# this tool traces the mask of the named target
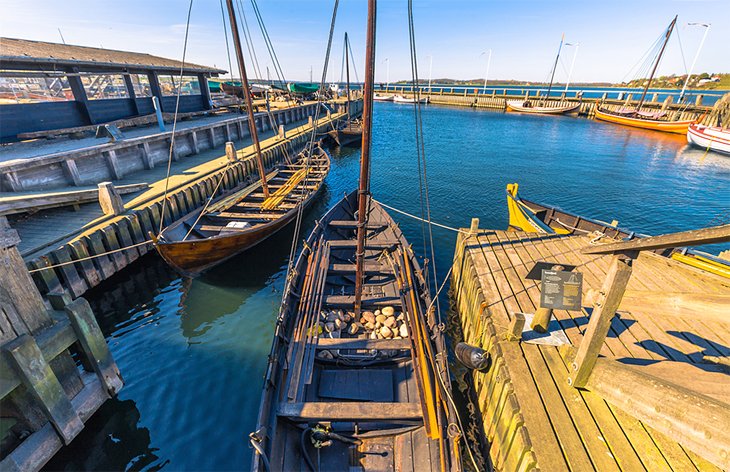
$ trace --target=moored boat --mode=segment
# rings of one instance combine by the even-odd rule
[[[690,144],[703,149],[730,155],[730,129],[717,127],[713,127],[697,124],[693,124],[688,127],[687,134],[687,139]]]
[[[548,114],[561,114],[574,112],[578,110],[580,106],[580,103],[564,103],[557,101],[539,101],[535,102],[528,100],[509,100],[506,103],[508,109],[512,111],[525,113]]]
[[[362,138],[362,128],[361,123],[357,120],[350,120],[345,122],[342,126],[338,126],[328,132],[328,134],[332,140],[340,146],[355,145],[359,144]]]
[[[180,273],[194,275],[255,246],[280,230],[292,221],[301,207],[306,208],[314,198],[329,170],[330,162],[327,153],[317,145],[312,153],[302,152],[294,164],[279,166],[267,175],[267,185],[274,191],[268,199],[264,195],[260,180],[254,183],[246,182],[214,200],[207,207],[189,214],[167,226],[154,240],[155,247],[164,260]]]
[[[373,97],[373,100],[378,101],[394,101],[394,95],[383,94],[379,94],[375,93]]]
[[[288,83],[287,88],[291,93],[300,94],[311,94],[315,93],[320,90],[320,85],[316,83]]]
[[[556,207],[523,199],[518,194],[518,183],[508,184],[506,193],[509,215],[509,228],[532,233],[551,234],[586,234],[590,233],[600,236],[605,236],[616,239],[626,239],[639,238],[647,236],[618,226],[618,222],[614,221],[610,223],[577,215]],[[704,271],[725,277],[730,278],[730,260],[701,251],[680,247],[656,250],[655,252],[663,256],[671,258]]]
[[[393,97],[393,101],[397,103],[416,103],[417,99],[414,97],[406,97],[402,95],[396,95]],[[425,104],[429,102],[429,98],[427,97],[422,97],[418,99],[418,103],[420,103]]]

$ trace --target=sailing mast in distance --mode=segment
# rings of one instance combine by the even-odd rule
[[[350,110],[351,104],[350,78],[349,69],[349,50],[348,52],[349,44],[348,34],[349,33],[345,32],[344,40],[345,46],[346,75],[346,92],[347,104],[346,108],[347,112],[347,121],[349,125],[351,118],[351,114]]]
[[[372,134],[373,93],[375,64],[375,52],[377,7],[376,0],[368,0],[367,36],[362,123],[362,147],[360,165],[360,171],[358,195],[358,218],[356,256],[356,278],[354,312],[359,316],[361,309],[362,295],[364,279],[364,258],[368,204],[370,184],[370,159]]]
[[[245,65],[235,13],[232,0],[226,0],[227,8],[229,16],[237,59],[240,71],[243,93],[246,104],[250,134],[255,148],[257,165],[261,180],[263,192],[266,199],[270,196],[267,182],[266,181],[266,173],[263,161],[259,139],[255,121],[251,96],[251,91],[247,76]]]
[[[546,100],[550,100],[550,93],[552,88],[553,82],[557,67],[562,48],[562,47],[564,43],[564,32],[561,37],[561,40],[558,51],[553,68],[550,81],[548,90],[547,91]]]
[[[674,19],[672,21],[666,31],[664,42],[655,62],[648,80],[644,89],[642,93],[641,98],[637,106],[636,111],[639,112],[645,100],[645,98],[647,93],[653,80],[654,76],[662,57],[673,30],[679,15],[675,15]]]

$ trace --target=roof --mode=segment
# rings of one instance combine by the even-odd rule
[[[0,62],[30,62],[42,64],[51,63],[61,65],[92,66],[110,66],[127,68],[131,67],[148,69],[179,70],[182,65],[180,61],[142,53],[115,50],[20,39],[0,37]],[[199,65],[186,62],[184,66],[185,71],[192,72],[225,73],[226,71],[207,66]]]

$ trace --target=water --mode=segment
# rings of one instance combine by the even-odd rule
[[[254,429],[262,382],[292,236],[288,230],[195,280],[181,279],[153,254],[87,294],[127,384],[117,398],[106,403],[76,440],[49,464],[48,469],[145,470],[237,470],[248,468],[251,455],[246,436]],[[730,158],[687,148],[683,137],[632,129],[580,118],[535,116],[470,109],[427,106],[423,113],[433,220],[451,226],[468,226],[472,217],[479,217],[481,227],[505,228],[508,220],[504,193],[507,182],[518,182],[525,198],[561,206],[579,214],[608,221],[616,219],[625,227],[649,234],[689,229],[728,221],[730,202]],[[378,102],[374,122],[373,191],[376,199],[412,213],[419,213],[417,165],[415,160],[412,106]],[[324,191],[306,217],[308,233],[315,218],[356,185],[359,150],[336,151]],[[455,233],[436,228],[434,232],[439,276],[444,277],[453,256]],[[421,224],[393,213],[418,252],[422,247]]]

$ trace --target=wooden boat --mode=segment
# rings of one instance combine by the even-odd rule
[[[313,83],[288,83],[287,88],[291,93],[300,94],[309,94],[316,93],[319,89],[319,84]]]
[[[359,189],[347,195],[318,222],[288,276],[265,377],[257,429],[249,438],[256,451],[252,464],[252,471],[324,470],[329,471],[461,471],[458,450],[459,432],[451,398],[445,338],[432,306],[428,285],[414,254],[401,231],[381,205],[370,197],[369,184],[375,50],[375,0],[369,0],[362,145]]]
[[[595,109],[595,118],[599,120],[610,122],[622,125],[678,134],[686,134],[690,125],[695,122],[692,120],[673,120],[665,111],[652,112],[642,111],[642,107],[645,101],[647,93],[650,87],[657,69],[677,21],[676,15],[664,33],[664,41],[661,48],[653,62],[653,66],[649,77],[645,85],[640,99],[635,109],[623,109],[612,111],[600,106]]]
[[[416,102],[416,98],[414,97],[406,97],[402,95],[396,95],[393,97],[393,101],[397,103],[409,103],[411,104]],[[423,97],[418,100],[419,103],[425,104],[429,102],[429,98],[427,97]]]
[[[687,139],[690,144],[700,148],[730,155],[730,129],[726,129],[719,127],[710,127],[698,124],[691,124],[687,131]]]
[[[311,158],[307,152],[301,153],[293,165],[280,165],[267,175],[267,182],[272,190],[272,197],[281,200],[278,206],[264,204],[267,200],[262,192],[262,182],[245,182],[210,203],[202,216],[201,209],[189,214],[169,225],[154,240],[155,247],[166,262],[182,274],[194,275],[244,251],[251,248],[282,229],[295,218],[300,206],[306,208],[314,198],[329,170],[330,161],[326,152],[318,144],[313,150]]]
[[[524,113],[537,114],[561,114],[574,112],[579,109],[581,103],[568,103],[557,100],[550,100],[550,95],[552,88],[555,74],[564,42],[564,34],[563,34],[551,73],[550,82],[545,97],[537,97],[535,101],[526,98],[523,100],[511,100],[506,102],[507,109],[512,111]]]
[[[516,112],[542,114],[561,114],[574,112],[578,110],[580,106],[580,103],[563,103],[555,101],[539,101],[534,103],[529,100],[509,100],[506,103],[508,109]]]
[[[398,335],[376,340],[366,321],[354,316],[356,229],[357,192],[353,192],[338,203],[317,224],[295,266],[288,286],[269,359],[257,429],[266,433],[257,445],[263,453],[254,456],[252,471],[264,470],[264,456],[271,461],[268,470],[306,470],[305,462],[319,463],[319,470],[436,470],[443,459],[447,470],[458,470],[453,441],[447,437],[446,425],[454,421],[452,413],[425,401],[436,398],[438,389],[449,388],[445,340],[429,307],[431,299],[420,268],[402,232],[380,205],[371,200],[368,218],[364,262],[366,277],[362,302],[362,317],[373,317],[378,309],[385,313],[403,314],[403,320],[397,321]],[[330,442],[327,447],[317,448],[316,440]]]
[[[329,131],[328,134],[332,140],[340,146],[357,145],[362,140],[362,128],[361,123],[357,120],[351,120],[345,122],[343,125]]]
[[[614,239],[627,239],[648,237],[648,235],[640,234],[630,230],[619,227],[616,221],[610,223],[577,215],[563,210],[557,207],[543,204],[523,199],[518,195],[518,184],[507,184],[507,200],[509,215],[509,229],[546,234],[586,234],[590,233],[601,234]],[[705,271],[725,277],[730,278],[730,261],[715,255],[693,249],[683,248],[670,248],[653,251],[659,254],[676,260]]]
[[[382,94],[374,94],[373,99],[375,101],[394,101],[394,95]]]
[[[613,112],[598,106],[595,111],[595,118],[599,120],[605,121],[627,126],[671,133],[682,134],[686,134],[690,125],[694,123],[694,120],[689,120],[675,121],[667,119],[662,119],[661,115],[653,115],[657,118],[652,118],[644,116],[633,110],[622,112]]]

